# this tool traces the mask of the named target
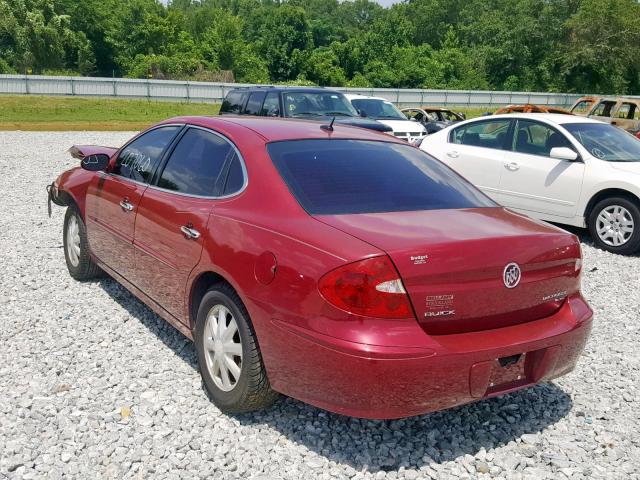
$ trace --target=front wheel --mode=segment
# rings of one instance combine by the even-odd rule
[[[74,279],[82,281],[94,278],[100,275],[101,271],[99,267],[95,264],[90,256],[85,225],[79,211],[75,205],[70,205],[67,209],[65,216],[63,232],[63,239],[65,258],[67,267],[70,274]]]
[[[602,249],[615,253],[626,255],[636,252],[640,247],[640,210],[637,204],[624,197],[609,197],[597,203],[588,218],[588,227],[595,244]]]
[[[242,413],[269,407],[279,395],[271,389],[262,360],[255,333],[251,324],[248,313],[236,292],[225,283],[214,286],[205,294],[199,306],[194,337],[200,371],[205,389],[211,399],[221,411],[231,413]]]

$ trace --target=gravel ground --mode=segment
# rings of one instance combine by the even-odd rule
[[[640,478],[640,355],[638,346],[640,322],[640,258],[615,256],[592,248],[587,237],[583,246],[585,258],[584,291],[596,314],[594,331],[581,363],[573,373],[551,384],[435,414],[395,421],[366,421],[337,416],[288,398],[280,401],[268,411],[236,417],[224,416],[207,399],[201,387],[192,344],[111,279],[79,284],[67,275],[62,248],[63,209],[55,207],[53,219],[47,219],[44,185],[75,162],[64,151],[73,143],[121,144],[130,133],[48,133],[0,132],[0,189],[4,206],[0,222],[0,321],[0,478],[66,478],[180,478],[213,477],[217,479],[386,478],[622,479]]]

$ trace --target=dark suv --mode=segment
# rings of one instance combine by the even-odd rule
[[[219,114],[248,115],[275,117],[298,118],[329,122],[334,116],[336,123],[364,128],[382,132],[392,132],[392,128],[377,121],[360,117],[357,111],[342,93],[332,90],[321,88],[299,87],[269,87],[241,87],[229,91],[222,104]]]

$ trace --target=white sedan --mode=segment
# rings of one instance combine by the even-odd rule
[[[393,131],[392,133],[395,137],[403,139],[412,144],[417,144],[428,134],[425,128],[421,123],[414,121],[410,121],[392,102],[380,97],[372,97],[346,93],[345,96],[361,115],[372,119],[391,127]]]
[[[596,120],[568,115],[535,113],[492,116],[462,122],[426,137],[420,148],[447,164],[477,186],[498,203],[536,218],[557,223],[589,228],[595,243],[605,250],[622,254],[630,254],[640,249],[640,141],[623,130]]]

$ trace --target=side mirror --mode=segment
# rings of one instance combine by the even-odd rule
[[[368,116],[367,113],[363,110],[358,109],[357,111],[360,116],[360,117],[365,118],[369,117]]]
[[[416,118],[415,117],[413,118],[408,118],[409,120],[413,122],[417,122]]]
[[[462,112],[459,112],[458,115],[464,120],[466,120],[466,114]]]
[[[574,161],[578,160],[578,154],[573,150],[567,147],[555,147],[550,150],[550,157],[552,158],[570,161]]]
[[[109,163],[110,157],[105,154],[95,154],[84,157],[81,161],[81,167],[86,170],[91,171],[102,171],[106,170]]]

